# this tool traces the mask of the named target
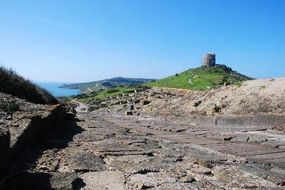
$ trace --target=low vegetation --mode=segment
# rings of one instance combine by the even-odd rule
[[[79,89],[82,91],[88,92],[93,91],[97,91],[106,89],[115,88],[119,86],[124,86],[139,85],[148,82],[152,81],[154,79],[135,78],[130,78],[116,77],[114,78],[97,81],[81,83],[67,84],[63,85],[62,87],[64,88]]]
[[[245,80],[249,80],[252,78],[240,74],[234,71],[230,68],[224,65],[218,65],[214,67],[201,67],[193,69],[188,70],[179,74],[172,76],[156,81],[147,83],[146,85],[151,87],[155,86],[159,87],[176,88],[186,89],[199,90],[205,90],[215,88],[220,86],[225,85],[235,84]]]
[[[100,90],[97,92],[88,93],[79,95],[73,97],[71,98],[76,98],[83,103],[88,103],[94,100],[104,100],[112,97],[125,95],[128,94],[133,93],[136,91],[140,91],[147,87],[137,86],[120,86],[118,87],[112,88],[110,89]]]
[[[13,95],[22,99],[26,99],[26,100],[34,103],[43,104],[55,104],[57,103],[57,99],[50,94],[50,93],[34,84],[30,81],[20,76],[14,71],[10,69],[10,70],[3,67],[0,67],[0,92],[1,92]]]

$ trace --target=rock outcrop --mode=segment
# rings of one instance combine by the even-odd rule
[[[7,94],[0,93],[1,106],[0,111],[1,118],[0,121],[1,126],[0,127],[0,178],[8,175],[13,175],[14,171],[11,170],[21,171],[21,169],[18,170],[16,166],[18,161],[25,152],[30,149],[34,147],[40,146],[44,143],[50,140],[51,135],[55,134],[56,132],[61,130],[65,124],[67,122],[72,118],[61,105],[54,105],[54,106],[34,104]],[[9,167],[13,164],[13,168]],[[12,109],[13,107],[18,109]]]

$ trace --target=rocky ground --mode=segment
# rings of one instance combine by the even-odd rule
[[[284,133],[261,127],[222,127],[193,125],[179,120],[150,116],[124,116],[116,114],[99,114],[95,112],[81,112],[77,114],[78,120],[77,125],[82,131],[65,130],[55,135],[45,144],[28,150],[17,162],[17,175],[11,175],[2,185],[3,189],[82,189],[91,190],[112,189],[116,190],[125,189],[236,189],[282,189],[285,184],[285,137]]]
[[[0,128],[4,129],[8,129],[11,137],[11,146],[12,148],[16,144],[19,139],[20,135],[27,129],[30,124],[32,119],[36,117],[41,117],[43,118],[49,115],[50,111],[56,107],[57,106],[50,106],[30,103],[22,99],[17,98],[13,96],[2,93],[0,93]]]
[[[10,177],[14,177],[23,172],[29,171],[29,169],[46,148],[45,143],[51,139],[53,134],[63,134],[62,131],[65,131],[67,126],[70,134],[80,132],[80,128],[75,125],[74,117],[71,113],[67,113],[68,109],[61,105],[51,105],[53,106],[46,105],[34,104],[10,95],[0,93],[0,169],[0,189],[13,189],[2,184],[9,182]],[[39,178],[48,174],[40,174],[28,173],[20,178],[24,182],[26,177],[32,175]],[[29,187],[25,188],[25,183],[21,183],[14,189],[30,189]],[[70,141],[68,134],[64,138],[66,143]],[[64,144],[57,144],[57,146],[64,146]],[[42,186],[38,186],[36,189],[40,189]],[[12,183],[17,183],[14,179]],[[26,156],[22,157],[22,155],[30,155]]]
[[[102,102],[102,101],[88,105],[78,104],[75,120],[68,120],[59,126],[61,129],[45,140],[32,147],[26,149],[17,159],[13,160],[10,175],[5,177],[0,184],[0,189],[70,189],[97,190],[111,189],[115,190],[126,189],[132,190],[139,189],[159,189],[163,190],[192,189],[285,189],[285,139],[282,110],[284,111],[284,88],[274,83],[280,79],[275,79],[266,83],[244,84],[240,87],[224,87],[225,94],[220,89],[211,91],[207,96],[205,92],[197,92],[161,90],[157,89],[122,97],[118,97]],[[256,110],[255,114],[267,114],[256,117],[252,114],[245,118],[239,114],[234,114],[241,116],[232,118],[224,113],[228,111],[232,116],[239,108],[234,106],[243,98],[246,102],[242,106],[266,97],[270,99],[271,105],[263,101],[264,109],[257,109],[257,102],[250,108],[243,107],[242,113],[251,113],[249,110]],[[199,118],[184,117],[192,108],[196,110],[193,115],[222,115],[226,118],[203,117]],[[274,85],[278,86],[279,93],[275,92],[273,96],[269,95]],[[219,101],[230,101],[227,107],[220,106]],[[215,104],[206,105],[207,101],[212,102],[209,97],[215,98]],[[245,98],[251,93],[259,94],[250,96],[249,100]],[[209,107],[213,112],[204,113]],[[180,114],[174,114],[180,110],[185,110]],[[246,96],[238,97],[244,92]],[[262,84],[267,87],[256,87]],[[196,94],[196,98],[188,99]],[[165,113],[168,106],[169,113]],[[223,99],[219,97],[228,96]],[[251,91],[246,91],[250,87]],[[200,95],[205,93],[205,97]]]

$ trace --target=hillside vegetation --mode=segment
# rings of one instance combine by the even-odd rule
[[[153,87],[154,86],[160,87],[175,88],[187,89],[198,90],[205,90],[215,88],[223,85],[238,84],[238,83],[246,80],[250,80],[251,78],[241,74],[224,65],[218,65],[214,67],[201,67],[193,69],[188,70],[176,75],[165,78],[154,82],[150,82],[145,85]]]
[[[121,86],[113,88],[110,89],[100,90],[96,92],[82,94],[71,97],[72,98],[76,98],[81,102],[85,103],[89,103],[94,100],[106,100],[106,99],[118,96],[122,96],[128,94],[133,93],[136,91],[141,91],[146,88],[145,87],[137,86],[129,87],[131,86]]]
[[[86,92],[97,91],[104,89],[117,88],[115,87],[124,86],[133,86],[141,84],[152,81],[153,79],[134,78],[128,78],[118,77],[114,77],[114,78],[97,81],[81,83],[67,84],[63,85],[62,87],[64,88],[79,89]]]
[[[25,99],[30,102],[41,104],[55,104],[57,103],[57,99],[48,92],[34,84],[30,81],[18,75],[15,71],[6,69],[7,68],[0,67],[0,92],[7,93],[5,94],[10,94],[22,99]]]

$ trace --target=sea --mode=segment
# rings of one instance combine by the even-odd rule
[[[49,92],[56,97],[67,96],[77,95],[81,93],[79,89],[73,89],[63,88],[59,88],[65,83],[55,82],[36,82],[36,84],[45,89]]]

